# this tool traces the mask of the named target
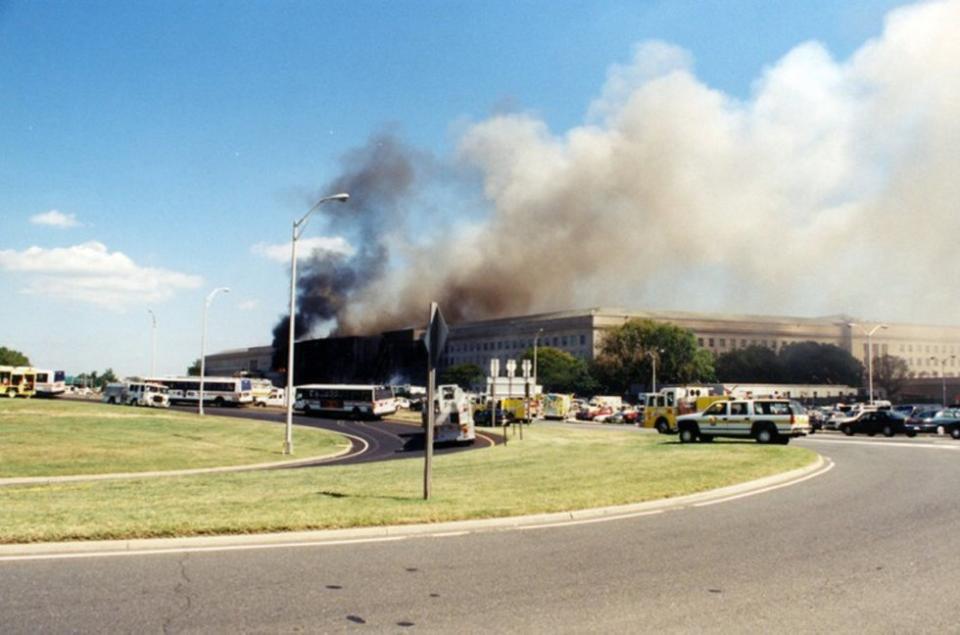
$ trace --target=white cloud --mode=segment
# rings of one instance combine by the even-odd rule
[[[202,277],[156,268],[141,267],[122,252],[110,252],[104,244],[93,241],[69,247],[47,249],[34,246],[22,251],[0,250],[0,269],[22,273],[26,285],[22,293],[82,301],[111,308],[121,308],[126,305],[167,300],[178,290],[198,288],[202,282]]]
[[[250,311],[254,310],[259,307],[259,301],[254,299],[242,301],[237,304],[237,309],[244,311]]]
[[[298,260],[310,257],[317,251],[324,251],[339,255],[352,256],[355,252],[354,247],[341,237],[312,237],[298,240]],[[291,254],[291,244],[287,242],[282,244],[275,244],[257,243],[250,248],[253,253],[277,262],[289,262]]]
[[[30,222],[34,224],[64,228],[76,227],[80,225],[73,213],[65,214],[56,209],[52,209],[47,212],[34,215],[30,217]]]

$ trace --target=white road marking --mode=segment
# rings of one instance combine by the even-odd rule
[[[818,443],[848,444],[867,445],[877,447],[896,447],[919,448],[943,450],[956,451],[960,450],[960,444],[953,445],[947,444],[938,444],[920,441],[909,442],[885,441],[878,440],[870,441],[866,440],[814,438],[808,437],[803,440]]]
[[[386,536],[318,542],[301,542],[266,544],[212,546],[206,547],[199,546],[168,549],[147,549],[123,551],[96,551],[76,553],[46,554],[41,554],[6,556],[0,556],[0,562],[38,560],[74,559],[125,556],[143,556],[173,554],[254,550],[288,548],[321,547],[406,540],[412,536]]]
[[[577,519],[568,521],[538,524],[503,528],[510,530],[532,530],[559,527],[573,526],[623,520],[638,517],[662,514],[667,510],[659,509],[661,510],[654,510],[622,514],[613,514],[601,517],[584,519]]]
[[[809,479],[820,476],[830,471],[836,465],[833,461],[825,458],[828,464],[822,469],[796,480],[752,491],[700,503],[696,503],[691,506],[695,507],[704,507],[727,502],[764,493],[800,483]]]

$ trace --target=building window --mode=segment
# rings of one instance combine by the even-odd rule
[[[708,344],[710,348],[712,348],[716,345],[715,344],[714,338],[709,338],[708,340]]]
[[[720,338],[719,340],[719,344],[720,348],[725,348],[726,346],[726,339],[724,338]]]
[[[697,337],[698,345],[698,346],[703,347],[704,343],[704,341],[702,337],[698,338]]]
[[[580,344],[581,346],[585,346],[586,344],[586,336],[582,334],[579,336],[580,340]]]

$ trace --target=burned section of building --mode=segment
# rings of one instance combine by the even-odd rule
[[[301,341],[295,344],[295,370],[294,377],[297,384],[316,383],[370,383],[385,384],[412,383],[422,385],[426,379],[427,355],[422,341],[423,329],[406,329],[386,332],[379,335],[334,337]]]

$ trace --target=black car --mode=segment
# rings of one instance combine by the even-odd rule
[[[931,409],[915,410],[906,420],[907,425],[912,426],[920,433],[936,433],[939,424],[934,418],[941,409]]]
[[[490,408],[483,408],[475,411],[473,415],[474,424],[478,426],[488,426],[492,425],[491,420],[491,412]],[[510,413],[498,407],[496,411],[496,425],[499,426],[506,424],[512,423],[513,418]]]
[[[889,437],[899,434],[904,434],[909,437],[915,437],[918,429],[907,425],[904,419],[886,410],[864,412],[854,421],[845,422],[839,426],[839,430],[848,436],[858,433],[865,433],[871,436],[879,433]]]
[[[939,433],[942,428],[944,434],[948,434],[955,439],[960,439],[960,409],[956,408],[949,408],[935,413],[935,415],[925,418],[920,426],[921,431],[928,432]]]

